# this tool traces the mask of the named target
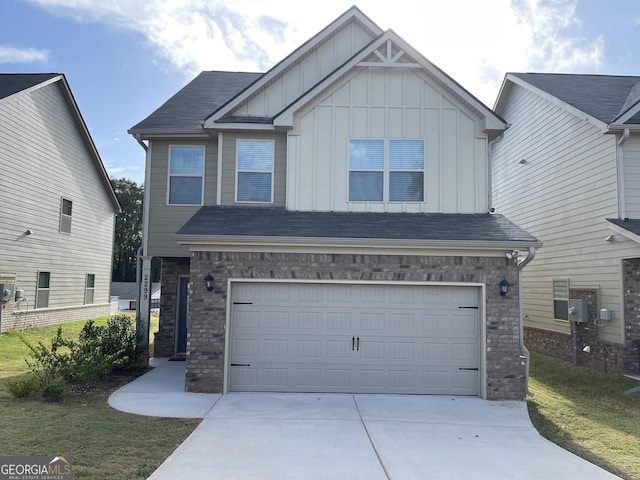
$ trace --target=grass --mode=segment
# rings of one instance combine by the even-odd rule
[[[65,455],[73,458],[74,478],[98,480],[129,480],[147,478],[192,431],[199,424],[200,420],[145,417],[116,411],[107,405],[108,396],[117,388],[133,379],[133,374],[113,375],[95,388],[79,389],[65,396],[62,402],[50,403],[35,400],[12,398],[7,389],[5,381],[28,375],[28,368],[24,360],[29,354],[27,348],[20,339],[20,335],[33,344],[40,339],[47,344],[56,332],[57,326],[15,332],[0,333],[0,410],[2,414],[2,434],[0,438],[0,451],[2,455]],[[85,322],[77,322],[63,325],[65,336],[76,337]],[[105,325],[107,318],[96,320],[97,325]],[[152,331],[157,328],[157,317],[152,324]]]
[[[618,476],[628,480],[640,480],[640,392],[624,394],[626,390],[639,385],[637,381],[618,375],[599,374],[582,367],[575,367],[570,364],[536,354],[531,355],[530,389],[536,394],[526,400],[531,420],[541,435],[562,447]]]

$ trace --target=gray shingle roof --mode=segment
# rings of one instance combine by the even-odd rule
[[[60,75],[59,73],[38,73],[36,74],[0,74],[0,99],[4,98],[39,84]]]
[[[128,133],[136,133],[154,129],[169,130],[187,130],[202,129],[202,121],[264,74],[260,73],[204,71],[174,95],[150,115],[130,129]]]
[[[342,212],[310,212],[288,211],[283,208],[265,207],[206,206],[201,208],[177,233],[178,236],[236,236],[369,239],[443,241],[496,242],[522,243],[529,245],[539,245],[538,240],[511,222],[501,215],[483,214],[364,213]]]
[[[640,101],[640,76],[623,76],[572,74],[526,73],[511,73],[513,75],[569,104],[607,124],[611,123],[628,109]],[[637,117],[627,123],[640,123]]]
[[[640,236],[640,220],[636,219],[628,219],[624,220],[618,219],[606,219],[610,222],[636,235]]]

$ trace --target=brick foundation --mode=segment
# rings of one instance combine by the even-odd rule
[[[487,398],[497,400],[523,399],[525,395],[525,365],[520,355],[519,340],[517,269],[514,263],[498,257],[355,255],[195,252],[191,259],[190,277],[198,280],[210,273],[216,278],[214,292],[207,292],[203,281],[193,281],[189,303],[188,344],[186,390],[194,392],[222,392],[224,379],[224,358],[228,279],[270,279],[352,281],[411,282],[444,282],[479,283],[488,285],[486,304],[486,347],[487,363],[486,374]],[[165,339],[175,324],[175,311],[178,274],[187,266],[174,258],[163,262],[163,274],[161,318],[162,329],[157,339]],[[509,295],[503,298],[499,294],[499,282],[506,277],[511,284]],[[174,308],[170,315],[164,306]]]

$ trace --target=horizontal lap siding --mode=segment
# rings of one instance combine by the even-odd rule
[[[115,211],[99,169],[93,158],[57,81],[46,86],[5,99],[0,104],[0,164],[3,168],[0,180],[0,271],[16,273],[16,288],[24,290],[28,304],[21,302],[20,309],[34,309],[37,271],[51,271],[49,303],[50,308],[84,305],[86,273],[95,274],[94,302],[105,304],[109,301]],[[62,196],[73,202],[71,234],[59,233],[60,208]],[[30,228],[34,234],[27,236],[23,235]]]
[[[569,278],[572,288],[598,288],[600,296],[600,307],[614,310],[614,320],[603,329],[603,340],[622,344],[624,337],[621,304],[621,256],[640,256],[640,250],[635,243],[618,236],[613,244],[604,240],[611,232],[605,219],[618,217],[615,136],[604,134],[595,126],[519,86],[514,86],[508,106],[500,114],[512,125],[502,140],[495,145],[493,159],[493,196],[496,212],[503,214],[542,241],[544,245],[523,272],[523,303],[527,326],[569,333],[568,323],[553,320],[552,278]]]
[[[629,218],[640,219],[640,138],[633,136],[628,139],[624,144],[623,149],[624,175],[625,216]]]

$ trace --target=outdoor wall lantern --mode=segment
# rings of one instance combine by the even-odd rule
[[[212,291],[214,287],[214,277],[209,273],[204,279],[206,285],[206,289],[209,291]]]
[[[505,280],[507,279],[503,279],[500,283],[500,294],[503,298],[504,297],[507,295],[510,285],[508,281]]]

